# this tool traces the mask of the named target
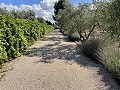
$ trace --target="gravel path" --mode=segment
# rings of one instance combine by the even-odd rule
[[[3,77],[0,82],[0,90],[120,90],[114,80],[106,70],[100,65],[91,61],[90,59],[81,54],[80,53],[78,48],[74,42],[68,42],[66,38],[62,34],[57,31],[59,30],[55,30],[54,32],[47,36],[46,36],[44,40],[40,41],[38,41],[33,45],[28,49],[30,49],[27,55],[23,55],[15,60],[14,60],[9,63],[5,64],[5,67],[0,71],[4,71],[1,74]],[[4,70],[9,70],[5,72]]]

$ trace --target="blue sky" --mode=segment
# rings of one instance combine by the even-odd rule
[[[20,6],[18,5],[24,4],[31,5],[35,4],[39,4],[42,0],[0,0],[0,3],[10,4]],[[93,0],[70,0],[72,3],[76,5],[78,2],[91,2]]]
[[[84,2],[91,3],[93,1],[91,0],[70,0],[72,3],[76,5],[77,4],[80,2]]]

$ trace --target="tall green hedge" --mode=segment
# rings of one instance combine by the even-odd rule
[[[34,41],[38,40],[43,37],[44,37],[44,35],[52,31],[53,30],[53,26],[48,25],[40,23],[36,21],[27,20],[23,19],[16,19],[8,16],[0,15],[0,65],[5,62],[9,60],[13,59],[19,56],[20,56],[21,53],[28,48],[28,46],[32,45],[34,42]]]

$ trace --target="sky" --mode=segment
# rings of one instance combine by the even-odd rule
[[[54,7],[53,9],[54,3],[58,0],[0,0],[0,8],[4,8],[5,7],[9,10],[33,10],[36,14],[36,16],[42,17],[47,20],[49,20],[53,22],[52,15],[53,15]],[[75,5],[79,4],[77,3],[80,2],[89,2],[89,3],[93,0],[70,0],[72,4],[73,3]]]

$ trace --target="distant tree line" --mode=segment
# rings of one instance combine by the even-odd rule
[[[28,11],[23,10],[19,11],[14,11],[16,10],[9,11],[5,8],[0,8],[0,15],[7,15],[15,18],[24,19],[34,20],[32,21],[36,20],[41,23],[48,24],[48,25],[52,25],[53,24],[49,21],[44,19],[45,18],[40,17],[36,17],[35,12],[31,10],[26,10]]]

